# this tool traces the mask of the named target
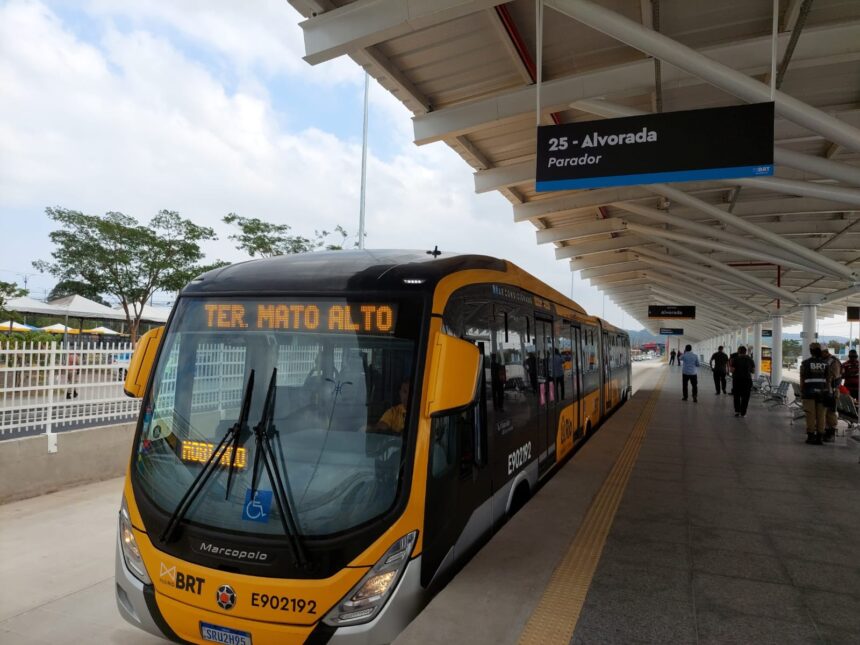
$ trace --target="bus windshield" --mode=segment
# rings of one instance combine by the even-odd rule
[[[284,529],[273,484],[265,467],[252,484],[257,445],[253,429],[261,420],[270,384],[275,402],[267,414],[275,467],[290,494],[291,513],[300,537],[329,536],[370,521],[391,509],[401,483],[419,318],[414,302],[268,298],[183,298],[166,335],[150,390],[143,404],[143,418],[133,466],[136,481],[155,506],[171,515],[224,436],[238,420],[247,384],[252,383],[246,428],[213,460],[214,472],[182,519],[200,526],[256,534],[282,534]]]

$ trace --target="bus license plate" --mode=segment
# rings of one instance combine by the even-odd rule
[[[200,627],[201,637],[206,641],[217,643],[224,645],[252,645],[251,634],[247,632],[240,631],[207,623],[201,622]]]

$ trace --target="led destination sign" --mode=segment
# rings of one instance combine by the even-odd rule
[[[746,105],[662,113],[538,127],[537,137],[536,188],[538,192],[613,186],[773,175],[773,102]]]
[[[196,441],[181,441],[181,461],[205,464],[211,456],[215,448],[214,444],[208,442]],[[227,446],[221,451],[221,456],[218,460],[218,465],[229,468],[232,455],[232,446]],[[238,469],[244,469],[247,462],[247,454],[245,448],[241,447],[237,449],[235,464]]]
[[[375,303],[349,304],[337,304],[321,302],[300,302],[292,301],[287,303],[263,302],[255,304],[235,303],[208,303],[203,305],[206,327],[212,329],[249,330],[287,330],[313,332],[339,332],[377,334],[394,334],[396,319],[396,305]]]

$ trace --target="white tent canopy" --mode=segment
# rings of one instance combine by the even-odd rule
[[[113,330],[109,328],[103,326],[99,326],[91,329],[82,329],[80,333],[94,334],[110,336],[115,335],[120,335],[119,332]]]
[[[78,295],[63,297],[47,303],[41,302],[28,297],[15,298],[11,299],[4,305],[4,309],[17,312],[56,316],[67,316],[71,318],[124,320],[124,315],[108,307]]]
[[[145,322],[166,323],[171,310],[169,307],[157,307],[149,305],[144,305],[141,320]],[[122,318],[125,319],[125,315],[121,306],[114,308],[114,312],[119,312]]]

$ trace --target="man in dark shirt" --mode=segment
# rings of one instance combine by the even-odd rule
[[[752,385],[752,378],[755,371],[755,365],[753,359],[747,355],[747,347],[741,346],[738,351],[733,363],[733,395],[735,411],[735,416],[745,417],[751,393]]]
[[[722,392],[722,394],[726,394],[726,371],[729,358],[723,350],[723,346],[719,346],[717,351],[710,357],[710,366],[713,372],[713,377],[716,391],[715,394],[718,395]]]

